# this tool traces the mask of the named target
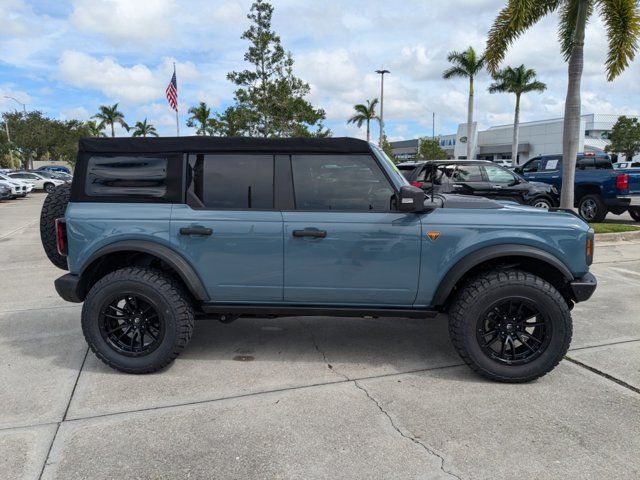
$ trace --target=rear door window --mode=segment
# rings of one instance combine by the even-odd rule
[[[595,158],[593,157],[578,157],[576,165],[576,169],[581,170],[592,170],[596,168],[595,165]]]
[[[546,159],[544,165],[544,169],[542,170],[546,172],[549,171],[557,171],[560,169],[561,165],[561,158],[559,157],[552,157]]]
[[[526,174],[529,173],[537,173],[541,165],[541,158],[537,158],[532,160],[525,164],[522,168],[522,172]]]
[[[191,206],[210,209],[251,209],[268,210],[274,208],[274,155],[228,154],[199,154],[189,156],[189,163],[191,176],[187,196],[187,201]]]
[[[487,176],[488,181],[492,183],[504,183],[509,184],[514,181],[514,176],[508,171],[503,168],[497,166],[491,165],[486,165],[481,168],[483,168]]]
[[[454,176],[454,181],[463,182],[482,182],[483,178],[481,170],[479,165],[458,165],[455,171]]]
[[[292,159],[292,167],[296,208],[302,210],[341,211],[390,211],[392,199],[395,193],[389,181],[373,158],[368,155],[294,155]]]

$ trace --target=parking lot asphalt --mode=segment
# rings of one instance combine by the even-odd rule
[[[174,364],[161,373],[142,376],[120,374],[103,365],[88,351],[80,329],[80,306],[63,302],[54,291],[53,280],[63,273],[48,262],[40,245],[38,221],[43,194],[34,194],[25,199],[0,204],[0,477],[4,479],[239,478],[370,479],[374,478],[429,479],[555,479],[640,478],[640,266],[640,244],[630,242],[597,246],[592,270],[600,282],[592,300],[574,308],[574,339],[568,357],[551,374],[525,385],[504,385],[483,380],[462,364],[449,342],[445,316],[434,319],[352,319],[330,318],[240,319],[230,324],[199,320],[191,343]]]

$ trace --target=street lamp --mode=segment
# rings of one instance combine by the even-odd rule
[[[381,75],[381,84],[380,107],[380,132],[379,145],[382,149],[383,141],[384,129],[383,106],[384,84],[384,74],[391,72],[385,69],[376,70],[376,73]]]
[[[4,98],[10,99],[14,101],[23,107],[23,112],[26,117],[26,105],[18,100],[14,97],[5,95]]]

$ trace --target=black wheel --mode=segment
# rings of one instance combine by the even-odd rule
[[[538,208],[545,209],[547,210],[553,207],[552,201],[549,198],[545,197],[537,197],[532,200],[530,204],[535,207]]]
[[[97,357],[112,368],[128,373],[150,373],[160,370],[172,362],[187,345],[192,335],[194,324],[194,312],[188,296],[178,283],[159,271],[134,267],[115,271],[105,276],[92,287],[84,302],[81,320],[84,335],[90,347]]]
[[[630,207],[628,210],[630,215],[635,221],[640,222],[640,207]]]
[[[578,204],[578,212],[581,218],[587,222],[594,222],[598,223],[603,221],[605,218],[607,213],[607,208],[599,195],[590,194],[581,198]]]
[[[531,381],[546,374],[558,364],[568,350],[572,335],[572,321],[568,306],[560,293],[550,284],[537,276],[518,270],[489,272],[472,280],[457,294],[449,313],[449,327],[452,343],[464,361],[475,371],[491,380],[514,383]]]
[[[56,266],[64,270],[68,270],[67,262],[67,258],[59,254],[57,250],[57,246],[55,226],[55,219],[64,217],[70,195],[71,185],[64,184],[57,187],[47,195],[43,204],[40,217],[40,231],[41,241],[46,254],[50,261]]]
[[[44,186],[44,190],[46,193],[50,193],[54,191],[56,187],[55,186],[54,184],[50,183],[45,183]]]

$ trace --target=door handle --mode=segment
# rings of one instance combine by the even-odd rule
[[[504,188],[500,185],[492,185],[492,188],[497,189],[501,189]]]
[[[207,236],[212,235],[213,232],[211,228],[208,228],[200,226],[196,226],[192,227],[186,227],[180,228],[179,233],[182,235],[194,235]]]
[[[324,238],[327,236],[327,232],[324,230],[312,229],[308,228],[303,230],[293,230],[292,235],[295,237],[303,237]]]

